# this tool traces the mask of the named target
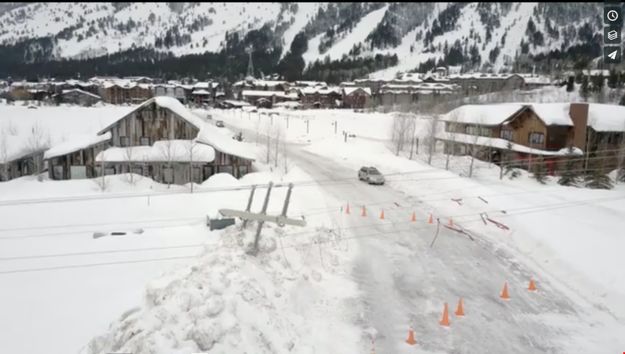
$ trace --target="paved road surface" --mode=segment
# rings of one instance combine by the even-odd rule
[[[355,310],[364,313],[359,323],[365,330],[371,326],[377,331],[376,346],[377,353],[399,353],[416,351],[454,353],[560,353],[559,344],[568,334],[562,330],[545,324],[543,315],[565,321],[580,321],[575,304],[545,283],[540,282],[541,292],[530,293],[526,289],[529,280],[533,275],[504,252],[496,249],[492,244],[477,235],[475,241],[442,227],[434,247],[430,247],[436,225],[424,230],[424,223],[418,223],[410,230],[411,224],[405,224],[410,216],[404,207],[417,204],[414,199],[388,186],[371,186],[355,179],[351,184],[330,184],[322,186],[325,191],[351,203],[353,211],[346,226],[379,224],[371,228],[347,230],[347,237],[380,232],[384,236],[357,238],[358,255],[353,266],[352,276],[359,286],[362,296]],[[315,179],[323,180],[356,176],[356,172],[298,148],[294,148],[290,158]],[[452,315],[450,328],[441,327],[438,323],[441,316],[444,302],[448,302],[452,313],[460,296],[464,298],[466,317],[458,318]],[[374,206],[368,209],[369,215],[366,219],[360,216],[360,205],[394,199],[401,207],[385,210],[385,221],[378,220],[380,209]],[[409,324],[415,328],[418,350],[404,343]],[[512,300],[505,302],[498,297],[505,280],[509,283]],[[369,346],[367,337],[363,334],[363,353]],[[421,218],[427,213],[424,208],[414,209]]]

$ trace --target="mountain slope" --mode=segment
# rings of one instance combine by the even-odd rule
[[[389,76],[400,70],[428,69],[436,65],[462,65],[465,70],[512,70],[515,65],[548,58],[585,64],[600,55],[602,36],[602,3],[475,3],[51,3],[9,4],[0,15],[0,53],[6,53],[22,62],[91,58],[140,49],[153,59],[157,53],[179,57],[198,54],[228,52],[247,36],[246,45],[253,45],[255,60],[268,61],[262,69],[275,71],[278,61],[286,57],[297,35],[307,45],[302,53],[295,53],[308,66],[316,62],[341,60],[346,56],[353,59],[382,55],[398,55],[398,66],[380,71],[376,76]],[[273,48],[256,48],[254,31],[261,31]],[[263,58],[263,52],[278,51],[270,59]],[[246,63],[236,67],[244,68]]]

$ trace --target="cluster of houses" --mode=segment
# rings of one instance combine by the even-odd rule
[[[158,96],[147,100],[93,136],[79,136],[54,146],[42,146],[36,149],[26,147],[21,151],[17,151],[0,163],[0,182],[27,175],[38,174],[46,171],[50,179],[57,180],[92,178],[100,176],[127,173],[133,173],[151,178],[155,181],[166,184],[200,183],[216,173],[228,173],[238,178],[250,172],[255,153],[253,146],[225,135],[215,126],[206,122],[191,112],[176,97]]]
[[[495,162],[514,161],[518,167],[531,168],[532,161],[541,158],[551,173],[564,167],[563,163],[573,155],[585,155],[578,159],[578,167],[588,170],[599,170],[608,172],[618,167],[625,144],[625,106],[590,103],[505,103],[503,104],[465,105],[453,110],[443,116],[444,130],[437,133],[436,139],[444,143],[445,152],[459,155],[470,154],[478,158]]]
[[[547,77],[529,74],[460,74],[452,67],[439,67],[427,73],[402,73],[391,79],[361,79],[333,85],[317,81],[285,81],[273,76],[269,79],[258,79],[250,77],[232,84],[232,88],[227,97],[225,88],[217,81],[195,82],[188,80],[166,82],[146,77],[94,77],[85,81],[78,80],[30,82],[22,81],[9,83],[0,81],[0,91],[8,92],[9,97],[16,100],[33,100],[75,104],[89,106],[101,101],[113,104],[138,104],[152,97],[163,96],[177,98],[182,104],[210,105],[225,108],[230,107],[224,101],[229,100],[245,102],[258,107],[271,108],[277,105],[300,109],[317,108],[347,108],[360,109],[373,106],[408,105],[441,97],[441,95],[466,95],[506,90],[529,89],[552,85],[551,80]]]
[[[189,82],[171,81],[163,82],[147,77],[100,77],[96,76],[86,81],[75,80],[57,81],[44,81],[36,82],[18,81],[4,84],[4,88],[0,85],[0,89],[6,92],[8,97],[15,100],[31,100],[73,104],[84,106],[90,106],[100,101],[112,104],[138,104],[152,97],[163,96],[177,98],[181,103],[210,104],[225,96],[218,82]]]

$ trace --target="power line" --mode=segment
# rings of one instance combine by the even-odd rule
[[[617,197],[593,199],[547,204],[535,206],[507,209],[505,214],[498,217],[505,217],[521,215],[549,210],[571,207],[601,201],[605,201],[625,199],[625,196]],[[6,274],[32,272],[51,270],[66,269],[119,264],[150,262],[164,260],[181,259],[199,256],[187,256],[185,257],[174,257],[156,258],[144,260],[137,260],[113,262],[109,262],[49,267],[32,268],[4,271],[0,271],[0,274]],[[145,249],[116,250],[70,253],[66,254],[25,256],[21,256],[17,259],[59,257],[64,257],[78,255],[130,252],[148,250],[152,250],[147,248]],[[397,222],[379,223],[347,227],[340,227],[331,229],[328,231],[340,231],[374,227],[384,225],[393,225],[415,223],[411,221]],[[446,217],[452,217],[456,219],[471,217],[463,221],[464,224],[482,221],[481,217],[475,217],[476,213],[452,215]],[[369,235],[376,235],[381,234],[386,235],[390,232],[405,232],[431,228],[429,225],[424,227],[413,227],[406,229],[397,229],[389,231],[379,231],[374,234]],[[305,231],[307,232],[284,234],[292,239],[298,236],[309,236],[318,235],[320,231]],[[170,248],[199,247],[203,244],[172,246]],[[354,235],[353,237],[342,237],[342,239],[355,239],[365,237],[368,235]],[[300,243],[283,247],[281,248],[288,248],[305,246],[306,244]],[[498,209],[485,212],[486,213],[498,212],[502,210]],[[0,258],[0,260],[14,260]],[[511,214],[510,211],[519,211]],[[316,244],[321,242],[313,240]],[[167,249],[166,248],[153,248],[156,249]]]
[[[48,254],[24,256],[0,257],[0,262],[5,261],[25,260],[32,259],[53,258],[68,257],[92,255],[109,254],[122,253],[141,252],[163,250],[177,249],[196,248],[204,246],[204,244],[194,244],[171,246],[128,249],[103,250],[101,251],[73,252],[66,253]]]

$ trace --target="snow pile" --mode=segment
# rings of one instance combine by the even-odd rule
[[[151,146],[112,147],[100,152],[96,157],[96,162],[122,162],[126,161],[149,162],[204,162],[208,163],[213,161],[215,157],[215,152],[213,148],[207,145],[198,143],[188,140],[164,140],[157,141]]]
[[[208,246],[195,265],[180,270],[149,284],[145,296],[145,304],[140,308],[126,312],[104,335],[94,338],[83,353],[93,354],[111,352],[166,354],[201,352],[230,353],[256,353],[260,354],[334,352],[355,353],[356,330],[337,321],[339,310],[331,297],[341,292],[353,295],[348,285],[336,290],[339,279],[334,273],[339,258],[330,254],[331,264],[321,268],[308,263],[292,264],[288,260],[297,260],[292,254],[307,251],[281,248],[281,230],[265,230],[260,243],[260,254],[256,258],[243,252],[253,244],[253,230],[242,232],[232,228],[225,231],[218,245]],[[330,301],[319,301],[329,297]],[[331,338],[342,338],[338,342]]]

